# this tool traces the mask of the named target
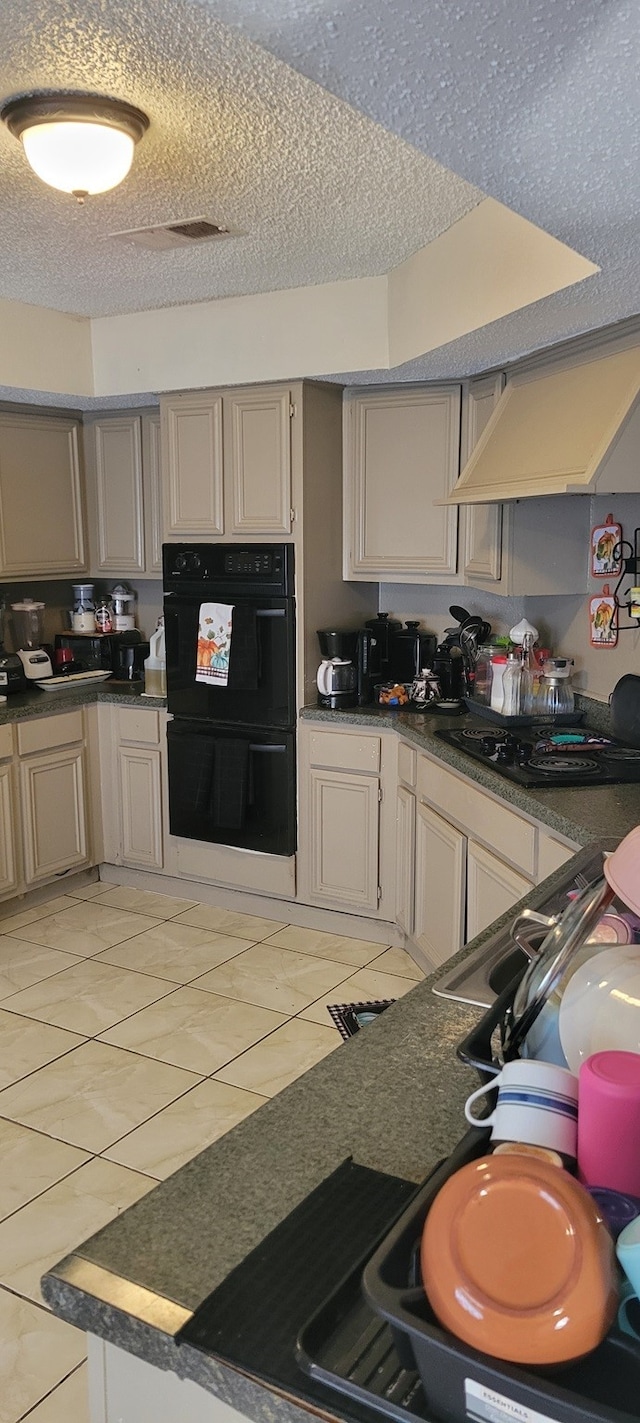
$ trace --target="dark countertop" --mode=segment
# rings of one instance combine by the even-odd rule
[[[489,724],[471,716],[449,718],[433,714],[373,707],[355,708],[348,711],[335,711],[306,706],[300,713],[302,718],[338,726],[370,727],[385,731],[393,730],[421,750],[427,752],[496,795],[507,804],[541,822],[552,830],[581,846],[609,837],[622,837],[640,822],[640,784],[569,788],[532,789],[519,786],[434,735],[438,729],[457,729],[465,725],[482,725],[489,729]],[[607,707],[584,698],[587,724],[608,730]]]
[[[442,968],[390,1007],[385,1013],[85,1243],[45,1276],[42,1290],[54,1313],[159,1367],[194,1381],[258,1423],[308,1423],[309,1412],[289,1394],[285,1397],[189,1345],[176,1346],[173,1336],[191,1313],[304,1198],[350,1154],[359,1164],[419,1182],[453,1147],[465,1131],[463,1104],[478,1078],[455,1059],[455,1045],[478,1019],[479,1010],[433,996],[431,989]],[[511,910],[445,965],[448,970],[514,916]],[[338,1419],[351,1420],[348,1403],[336,1394],[328,1410]],[[565,879],[566,866],[546,881],[549,891]]]
[[[0,725],[57,713],[79,706],[87,706],[102,702],[126,705],[139,701],[143,706],[166,708],[166,699],[143,696],[143,683],[120,682],[111,679],[96,683],[85,684],[74,683],[55,692],[44,692],[37,688],[9,695],[6,701],[0,703]]]

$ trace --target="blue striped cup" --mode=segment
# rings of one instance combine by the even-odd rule
[[[520,1142],[547,1148],[558,1152],[569,1165],[575,1163],[577,1151],[578,1079],[569,1071],[553,1064],[535,1060],[517,1060],[506,1064],[490,1083],[482,1086],[470,1095],[465,1104],[465,1115],[471,1126],[490,1127],[492,1142]],[[493,1112],[482,1118],[476,1117],[471,1110],[474,1102],[497,1089],[498,1096]]]

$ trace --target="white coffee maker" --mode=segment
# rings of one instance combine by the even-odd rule
[[[51,660],[42,647],[44,603],[25,598],[22,602],[11,605],[12,609],[15,639],[17,646],[17,654],[22,663],[25,677],[30,681],[43,680],[53,676]]]

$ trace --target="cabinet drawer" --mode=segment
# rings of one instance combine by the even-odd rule
[[[398,779],[411,788],[415,788],[416,782],[416,767],[417,755],[415,749],[409,746],[404,742],[400,742],[398,749]]]
[[[497,852],[505,860],[533,878],[535,871],[536,847],[536,828],[528,821],[494,801],[491,797],[478,790],[468,781],[448,771],[425,756],[420,756],[417,775],[419,796],[433,804],[447,819],[455,821],[467,832]]]
[[[24,755],[83,741],[84,729],[82,710],[76,710],[19,724],[17,729],[19,754]]]
[[[575,851],[542,830],[538,831],[538,865],[537,882],[539,883],[573,857]]]
[[[0,760],[10,759],[13,754],[13,737],[11,725],[5,724],[0,727]]]
[[[380,738],[375,736],[357,735],[348,735],[343,733],[319,732],[311,734],[309,741],[311,765],[346,770],[378,773],[380,768]]]
[[[160,739],[160,730],[159,713],[157,709],[140,707],[125,708],[119,707],[117,713],[118,741],[158,746]]]

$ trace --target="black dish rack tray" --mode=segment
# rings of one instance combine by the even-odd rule
[[[614,1328],[600,1346],[582,1360],[554,1370],[533,1370],[504,1362],[469,1347],[439,1326],[420,1283],[416,1285],[416,1251],[430,1205],[449,1175],[487,1150],[489,1131],[472,1129],[424,1186],[365,1267],[362,1287],[369,1305],[388,1323],[405,1366],[412,1360],[423,1387],[419,1416],[448,1423],[466,1423],[469,1418],[481,1423],[579,1423],[638,1423],[640,1412],[640,1345]]]
[[[585,715],[584,711],[577,710],[549,715],[505,715],[492,709],[488,704],[483,703],[472,697],[465,697],[465,703],[468,711],[493,724],[506,730],[530,727],[541,727],[546,725],[563,726],[575,726],[581,724]]]

